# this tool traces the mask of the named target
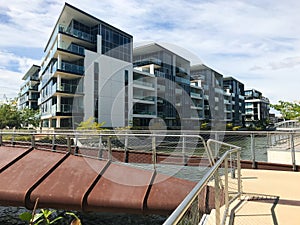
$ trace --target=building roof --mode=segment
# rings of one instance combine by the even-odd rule
[[[36,65],[32,65],[30,68],[25,74],[22,79],[23,80],[25,80],[30,76],[36,73],[40,68],[40,66]]]
[[[159,50],[163,49],[173,53],[174,54],[181,57],[183,59],[190,62],[192,64],[190,65],[197,64],[202,64],[202,62],[197,56],[186,49],[183,48],[174,44],[164,42],[144,41],[145,42],[140,42],[134,43],[134,52],[132,53],[140,54],[145,52],[145,50],[150,53],[153,52],[159,51]]]
[[[52,32],[46,45],[44,51],[45,52],[47,48],[53,34],[58,24],[61,24],[65,26],[68,26],[71,21],[74,17],[80,22],[84,23],[84,24],[88,23],[89,24],[95,25],[100,24],[98,23],[104,24],[115,30],[131,37],[132,39],[132,35],[129,34],[105,22],[77,8],[70,4],[66,3],[65,4],[54,27]]]

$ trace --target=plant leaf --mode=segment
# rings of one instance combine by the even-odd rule
[[[21,220],[30,222],[30,221],[32,218],[32,214],[28,212],[25,212],[21,214],[20,213],[19,217]]]

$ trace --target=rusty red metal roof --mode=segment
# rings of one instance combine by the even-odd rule
[[[103,160],[75,156],[68,153],[64,153],[12,147],[0,146],[0,205],[7,206],[24,206],[31,210],[37,198],[39,198],[38,205],[39,208],[56,208],[70,210],[95,211],[125,212],[134,213],[153,213],[164,214],[172,212],[192,189],[196,183],[189,181],[164,175],[152,171],[135,168],[127,165]]]

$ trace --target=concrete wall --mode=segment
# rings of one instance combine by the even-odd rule
[[[94,98],[94,66],[96,61],[99,65],[99,84],[98,88],[99,102],[98,114],[99,122],[105,122],[105,127],[121,127],[126,126],[125,121],[125,114],[124,110],[125,98],[125,70],[128,70],[128,74],[132,77],[132,64],[127,62],[122,61],[111,57],[90,51],[86,50],[85,55],[85,61],[84,63],[85,69],[84,92],[85,90],[84,103],[84,120],[88,119],[89,117],[94,116],[95,107]]]

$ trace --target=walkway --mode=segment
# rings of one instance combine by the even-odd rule
[[[271,171],[269,170],[244,170],[242,172],[242,178],[243,192],[248,196],[248,200],[241,203],[239,207],[235,211],[234,224],[247,225],[259,224],[268,225],[286,224],[291,225],[298,225],[300,220],[300,172]]]

